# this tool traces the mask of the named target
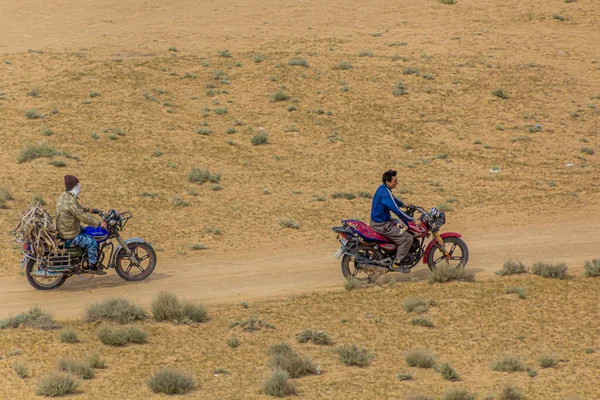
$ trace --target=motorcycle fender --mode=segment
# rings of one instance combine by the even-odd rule
[[[142,238],[130,238],[125,240],[126,245],[127,244],[132,243],[146,243],[144,239]],[[114,266],[116,261],[116,257],[119,252],[122,248],[122,246],[118,245],[115,250],[112,257],[110,264],[110,265]]]
[[[428,255],[436,242],[435,236],[430,242],[427,247],[424,254],[423,259],[423,264],[427,264]],[[450,237],[460,238],[463,236],[459,233],[455,232],[445,232],[440,235],[442,239]]]
[[[25,268],[27,265],[29,261],[29,259],[35,259],[24,253],[23,252],[23,256],[21,259],[20,264],[20,268]]]
[[[342,245],[334,254],[333,256],[334,258],[339,260],[344,252],[344,248]]]

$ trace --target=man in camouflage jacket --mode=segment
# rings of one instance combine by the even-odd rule
[[[78,178],[68,174],[64,178],[66,190],[59,197],[56,208],[56,224],[59,235],[65,242],[66,247],[76,246],[85,248],[87,251],[90,272],[100,275],[107,274],[102,268],[98,268],[97,264],[98,254],[98,245],[93,237],[86,235],[81,232],[81,223],[95,227],[101,227],[106,229],[107,225],[104,221],[99,221],[89,213],[93,210],[79,204],[78,198],[81,188]]]

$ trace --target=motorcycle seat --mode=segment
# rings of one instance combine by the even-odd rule
[[[382,235],[376,232],[367,224],[359,220],[343,220],[342,222],[351,228],[355,232],[363,239],[368,241],[372,241],[382,243],[392,243],[391,241]]]

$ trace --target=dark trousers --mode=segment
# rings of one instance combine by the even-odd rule
[[[408,233],[401,230],[393,220],[381,223],[375,222],[371,220],[370,223],[371,228],[376,232],[384,236],[397,245],[396,259],[399,261],[403,259],[408,253],[413,241],[413,237]]]

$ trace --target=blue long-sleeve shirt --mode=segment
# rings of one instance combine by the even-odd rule
[[[379,223],[386,222],[392,219],[390,212],[396,214],[407,226],[409,221],[413,221],[411,217],[400,210],[400,207],[404,206],[403,202],[394,197],[390,189],[386,185],[382,184],[378,188],[373,197],[371,215],[371,220]]]

